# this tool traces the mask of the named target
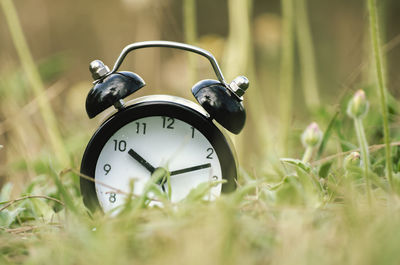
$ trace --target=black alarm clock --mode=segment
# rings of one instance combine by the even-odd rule
[[[169,176],[156,184],[161,192],[169,193],[168,197],[173,202],[177,202],[185,198],[190,191],[201,183],[218,181],[210,190],[208,199],[213,200],[222,193],[230,192],[236,189],[237,167],[233,147],[225,134],[216,126],[215,121],[232,133],[238,134],[244,126],[246,117],[245,110],[242,103],[243,95],[249,84],[247,77],[239,76],[231,84],[226,83],[216,60],[210,52],[191,45],[165,41],[150,41],[130,44],[124,48],[111,71],[99,59],[90,63],[90,70],[95,81],[86,99],[86,110],[90,119],[113,105],[117,110],[103,122],[89,141],[82,159],[80,185],[84,203],[92,211],[99,209],[105,212],[111,211],[124,203],[133,183],[133,193],[140,196],[143,192],[146,184],[157,171]],[[210,61],[218,80],[202,80],[193,86],[192,92],[198,103],[174,96],[166,95],[154,95],[138,98],[125,103],[123,99],[145,86],[144,80],[134,72],[117,71],[127,54],[134,50],[149,47],[164,47],[180,49],[196,53],[205,57]]]

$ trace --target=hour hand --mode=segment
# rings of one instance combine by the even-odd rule
[[[205,163],[207,164],[197,165],[199,166],[194,166],[178,170],[172,171],[170,172],[170,176],[181,174],[185,173],[199,170],[211,167],[211,163]]]
[[[128,154],[138,162],[144,167],[152,174],[154,173],[155,169],[153,166],[137,153],[132,149],[131,148],[128,152]]]

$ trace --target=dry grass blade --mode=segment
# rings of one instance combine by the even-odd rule
[[[18,113],[15,114],[0,122],[0,135],[4,134],[5,133],[12,129],[12,126],[14,126],[13,120],[17,119],[19,116],[24,115],[28,117],[34,115],[38,110],[39,109],[38,104],[38,96],[21,108]],[[51,86],[45,91],[46,95],[49,100],[50,101],[59,95],[65,88],[63,82],[57,82]]]
[[[24,226],[16,228],[4,228],[3,230],[8,233],[13,234],[20,234],[30,232],[41,229],[47,229],[50,227],[55,227],[62,228],[63,226],[59,224],[48,224],[40,226],[38,225]]]
[[[67,173],[71,172],[75,174],[84,179],[88,180],[92,182],[100,185],[104,187],[108,188],[112,190],[116,193],[119,194],[128,195],[136,198],[140,198],[141,196],[131,193],[129,193],[114,187],[103,182],[97,180],[91,177],[85,175],[79,172],[78,170],[74,169],[70,168],[72,169],[67,169],[61,172],[60,175],[63,175]],[[160,201],[158,200],[153,198],[149,198],[149,200],[156,201]]]
[[[55,198],[44,195],[29,195],[31,196],[26,196],[9,201],[0,202],[0,204],[5,204],[6,202],[6,205],[1,208],[0,207],[0,212],[7,208],[13,204],[20,201],[28,199],[45,199],[49,200],[54,201],[64,206],[64,203],[59,200]]]
[[[23,32],[17,12],[15,7],[13,1],[9,0],[0,1],[11,36],[16,50],[25,73],[38,100],[38,104],[41,115],[44,121],[50,142],[56,157],[60,163],[69,163],[69,157],[66,152],[61,134],[58,127],[57,119],[47,97],[46,96],[43,82],[33,58]]]
[[[335,154],[313,162],[310,164],[314,165],[318,165],[327,162],[336,158],[344,156],[356,151],[359,151],[359,149],[354,149],[352,150]],[[380,144],[376,145],[370,145],[368,149],[371,153],[379,150],[383,148],[385,148],[385,144]],[[392,145],[390,146],[400,146],[400,142],[394,142],[390,144]]]
[[[62,171],[60,174],[61,176],[71,172],[77,175],[82,178],[90,181],[94,183],[98,184],[102,186],[110,189],[114,191],[119,194],[129,195],[129,193],[114,187],[103,182],[97,180],[91,177],[85,175],[81,173],[77,170],[70,168],[72,169],[67,169]],[[136,195],[132,195],[137,197],[139,197]]]

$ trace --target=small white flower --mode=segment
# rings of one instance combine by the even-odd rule
[[[303,133],[301,138],[303,146],[306,147],[314,147],[319,145],[322,140],[323,136],[323,134],[318,125],[316,122],[312,122],[305,130]]]
[[[364,91],[360,89],[355,93],[353,97],[349,102],[347,109],[347,114],[352,118],[361,118],[366,115],[367,111],[368,113],[369,103],[367,99]]]
[[[347,168],[351,166],[360,166],[360,153],[358,152],[353,152],[346,156],[344,160],[344,164],[345,168]]]

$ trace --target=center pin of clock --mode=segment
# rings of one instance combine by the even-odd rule
[[[162,186],[167,182],[168,175],[170,175],[170,172],[166,169],[162,167],[157,167],[151,175],[157,179],[157,181],[156,183]]]

